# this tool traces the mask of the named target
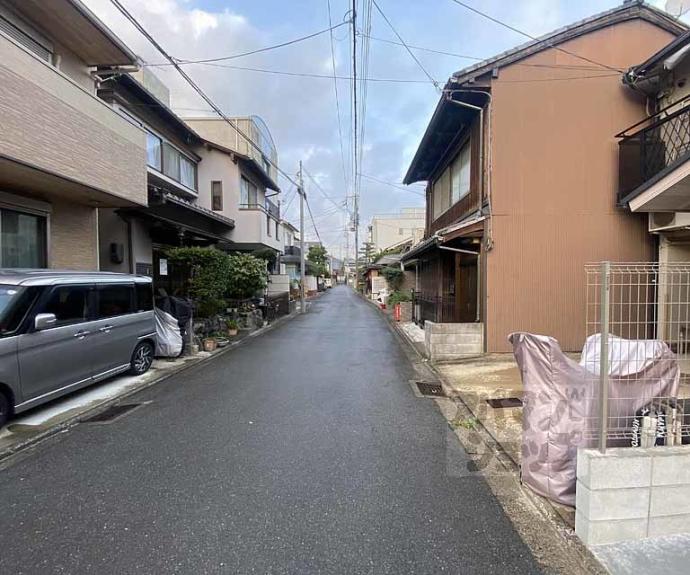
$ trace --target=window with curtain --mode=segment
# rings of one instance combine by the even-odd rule
[[[450,205],[453,205],[468,194],[470,190],[470,142],[468,141],[463,147],[451,165],[451,198]]]
[[[450,207],[450,169],[446,168],[438,179],[434,182],[433,189],[433,208],[434,220],[442,214]]]
[[[242,207],[257,207],[257,187],[253,183],[249,182],[250,181],[243,177],[241,179],[241,195],[240,202]]]
[[[163,142],[163,173],[176,181],[180,182],[180,154],[175,148],[166,142]]]
[[[147,146],[147,165],[157,170],[161,171],[161,145],[162,147],[161,139],[157,136],[147,131],[147,138],[146,142]]]
[[[30,268],[45,268],[47,264],[46,217],[10,210],[2,209],[0,213],[0,267]]]
[[[211,184],[212,206],[212,210],[217,211],[223,211],[223,198],[222,181],[212,181]]]
[[[180,171],[181,175],[180,179],[180,183],[193,190],[196,190],[196,164],[184,156],[180,154]]]

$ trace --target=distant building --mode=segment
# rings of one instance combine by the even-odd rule
[[[424,237],[425,219],[425,208],[402,208],[399,214],[387,214],[374,216],[369,227],[370,233],[370,241],[373,246],[374,252],[380,252],[411,239],[413,244],[418,243]]]

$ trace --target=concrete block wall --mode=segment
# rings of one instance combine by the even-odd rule
[[[425,339],[425,347],[427,355],[432,361],[449,361],[466,357],[479,355],[483,354],[483,323],[439,323],[427,321],[424,323]]]
[[[690,532],[690,446],[631,448],[611,448],[604,454],[592,449],[579,449],[577,459],[576,514],[576,533],[588,547],[603,544]]]

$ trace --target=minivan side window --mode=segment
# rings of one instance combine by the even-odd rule
[[[114,285],[99,286],[97,293],[98,295],[98,318],[100,319],[133,313],[134,309],[133,301],[134,293],[134,287],[132,284]]]
[[[89,286],[62,286],[54,289],[44,307],[41,313],[53,313],[56,317],[56,326],[70,325],[87,321],[89,314],[88,300]]]
[[[152,283],[136,283],[136,300],[137,298],[136,311],[139,312],[148,311],[153,310],[153,298]]]

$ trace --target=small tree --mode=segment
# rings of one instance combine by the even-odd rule
[[[381,269],[381,274],[386,280],[390,289],[393,291],[398,291],[402,285],[404,278],[404,273],[399,267],[388,266]]]
[[[327,251],[325,247],[319,245],[310,247],[307,255],[307,259],[311,265],[315,275],[318,276],[323,276],[327,275]]]
[[[277,253],[275,250],[268,248],[264,248],[258,250],[253,253],[254,257],[266,261],[269,269],[274,269],[277,259]]]
[[[251,297],[266,286],[267,282],[265,265],[265,261],[250,254],[237,253],[229,257],[229,269],[228,280],[226,285],[228,294],[231,298],[238,299],[243,299]]]
[[[180,266],[186,278],[185,295],[196,302],[197,313],[202,317],[211,317],[224,309],[229,269],[229,259],[226,254],[213,248],[191,247],[180,247],[167,250],[166,255],[172,266]]]

